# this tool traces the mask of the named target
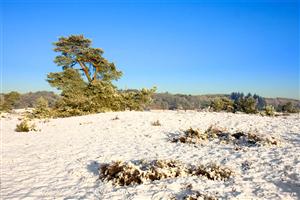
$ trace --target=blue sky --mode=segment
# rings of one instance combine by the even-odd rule
[[[235,91],[256,93],[268,97],[284,97],[299,98],[299,3],[295,0],[257,0],[239,1],[235,0],[189,1],[95,1],[87,0],[69,1],[2,0],[1,7],[1,43],[2,91],[7,92],[13,90],[24,92],[42,90],[53,90],[45,80],[47,73],[62,70],[52,62],[56,54],[53,50],[52,42],[56,41],[59,36],[67,36],[71,34],[82,34],[93,40],[93,46],[102,48],[107,59],[114,62],[119,69],[123,71],[124,75],[116,84],[119,88],[137,88],[157,86],[159,92],[168,91],[172,93],[200,94],[229,93]]]

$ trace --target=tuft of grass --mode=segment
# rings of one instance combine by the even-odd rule
[[[161,126],[161,124],[159,120],[157,120],[153,122],[150,124],[153,126]]]
[[[27,120],[23,120],[20,124],[17,124],[15,131],[18,132],[23,132],[36,131],[35,126],[33,123],[31,126]]]

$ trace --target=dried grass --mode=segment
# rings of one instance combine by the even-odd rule
[[[37,131],[36,128],[35,124],[30,124],[28,120],[24,119],[21,123],[16,125],[15,131],[18,132],[26,132],[33,131]]]

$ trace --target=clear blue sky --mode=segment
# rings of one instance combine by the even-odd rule
[[[246,0],[179,1],[115,1],[87,1],[55,0],[51,1],[23,0],[1,0],[1,42],[2,88],[3,92],[14,90],[24,92],[42,90],[53,90],[45,80],[47,73],[62,70],[52,62],[56,54],[53,50],[52,42],[56,41],[59,36],[67,36],[71,34],[83,34],[93,40],[93,46],[102,48],[105,52],[104,57],[116,63],[117,67],[125,74],[116,84],[119,88],[137,88],[157,86],[159,92],[168,91],[172,93],[200,94],[229,93],[233,91],[250,92],[269,97],[284,97],[299,98],[299,2],[295,0]]]

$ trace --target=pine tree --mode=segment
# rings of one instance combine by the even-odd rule
[[[151,97],[155,90],[155,88],[149,90],[145,89],[138,91],[127,93],[119,92],[116,87],[112,84],[112,80],[117,80],[121,77],[122,72],[117,70],[114,64],[102,57],[103,50],[99,48],[95,48],[91,47],[91,40],[84,38],[83,35],[70,35],[72,36],[59,38],[59,41],[54,43],[55,47],[54,51],[61,53],[56,57],[54,61],[58,66],[62,66],[63,71],[48,74],[47,80],[51,86],[63,91],[61,93],[62,98],[58,100],[55,109],[56,116],[65,117],[76,115],[82,115],[92,113],[123,110],[127,109],[134,110],[143,110],[151,101]]]

